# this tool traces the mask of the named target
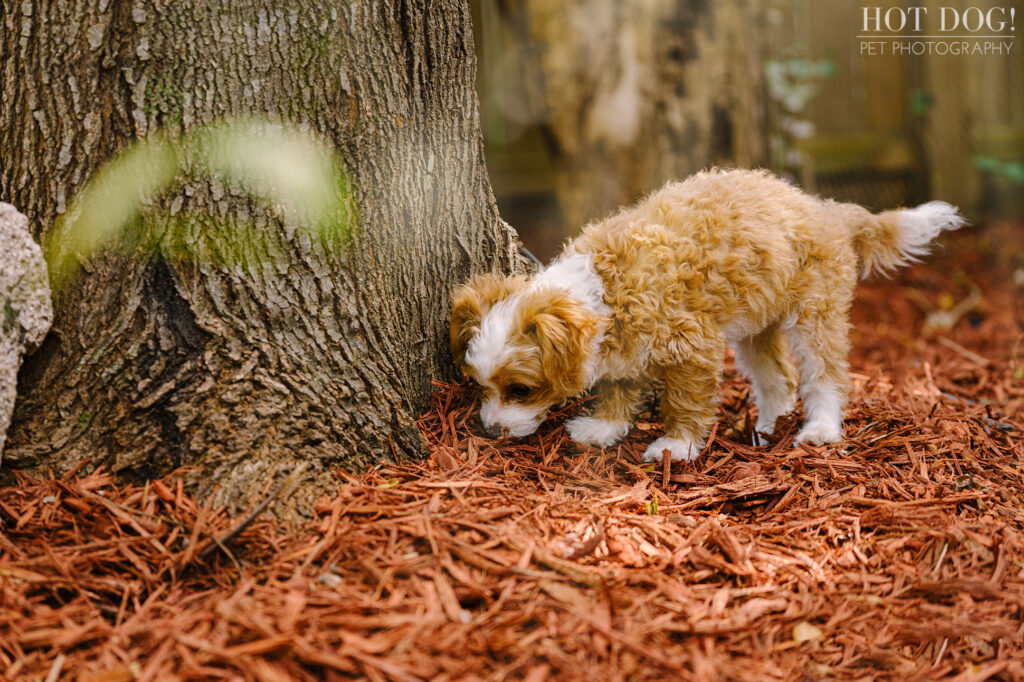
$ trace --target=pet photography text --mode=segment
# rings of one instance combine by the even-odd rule
[[[985,8],[974,6],[959,8],[946,6],[936,7],[915,6],[911,7],[895,7],[863,6],[858,36],[860,54],[867,56],[898,55],[979,55],[1006,56],[1010,54],[1015,42],[1015,28],[1016,8],[999,6]]]

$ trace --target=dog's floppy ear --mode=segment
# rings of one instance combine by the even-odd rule
[[[517,327],[525,334],[533,338],[541,352],[542,369],[546,378],[555,390],[566,395],[578,393],[584,389],[583,359],[594,336],[598,330],[599,323],[595,316],[580,303],[561,290],[546,289],[536,292],[523,301],[518,311]]]
[[[462,364],[469,342],[479,330],[482,318],[494,305],[522,287],[526,283],[522,278],[488,274],[475,276],[468,282],[457,289],[453,297],[450,327],[450,344],[451,352],[456,364]]]
[[[462,364],[470,340],[477,333],[483,315],[480,295],[468,284],[459,288],[454,295],[450,326],[450,345],[452,356],[458,366]]]

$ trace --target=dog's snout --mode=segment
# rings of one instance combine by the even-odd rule
[[[498,438],[507,436],[510,430],[506,427],[503,427],[497,424],[494,424],[489,426],[485,426],[485,430],[488,436],[492,438]]]
[[[535,432],[543,417],[543,412],[538,412],[534,408],[521,405],[504,403],[496,399],[483,400],[479,413],[479,420],[484,432],[491,438],[521,438]]]
[[[491,438],[497,438],[500,434],[500,426],[496,423],[489,423],[484,419],[482,415],[477,415],[477,425],[482,428],[486,435]]]

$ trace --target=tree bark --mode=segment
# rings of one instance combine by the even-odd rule
[[[539,126],[554,172],[558,203],[566,223],[573,231],[671,180],[681,178],[710,165],[764,166],[768,161],[763,78],[764,40],[757,28],[765,25],[767,10],[762,2],[740,1],[674,0],[670,2],[569,0],[553,3],[542,0],[507,0],[485,8],[482,38],[481,53],[485,75],[482,91],[492,116],[507,123],[511,147],[532,126]],[[515,97],[503,96],[518,84]]]
[[[423,446],[414,421],[428,400],[431,379],[451,373],[445,339],[450,290],[472,271],[515,268],[515,236],[497,215],[485,169],[474,86],[475,64],[468,7],[457,0],[362,2],[239,0],[225,2],[25,0],[1,5],[0,197],[27,214],[40,241],[88,177],[110,156],[161,128],[180,133],[224,117],[258,117],[311,129],[333,144],[343,157],[354,191],[356,223],[350,245],[331,244],[286,224],[273,209],[216,178],[186,179],[150,205],[143,231],[186,252],[182,258],[107,252],[91,259],[73,283],[56,291],[54,332],[23,368],[4,466],[63,472],[82,463],[105,465],[130,478],[147,478],[188,465],[187,481],[220,502],[243,504],[277,472],[308,462],[316,483],[305,487],[307,500],[327,489],[333,467],[361,468],[389,457],[417,455]],[[228,224],[247,224],[260,235],[259,246]],[[168,229],[170,215],[191,216],[180,230]]]

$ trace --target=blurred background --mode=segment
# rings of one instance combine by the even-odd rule
[[[1015,23],[1002,31],[1014,43],[1007,54],[861,54],[863,6],[906,9],[920,5],[929,9],[921,31],[906,36],[935,34],[941,6],[959,9],[1004,7],[1021,17],[1022,1],[915,0],[908,2],[825,0],[562,0],[473,0],[482,122],[492,185],[503,217],[517,229],[525,245],[545,262],[557,253],[560,244],[586,224],[674,179],[713,165],[771,168],[814,193],[879,209],[940,198],[961,206],[975,221],[998,219],[1020,223],[1024,214],[1024,58]]]

